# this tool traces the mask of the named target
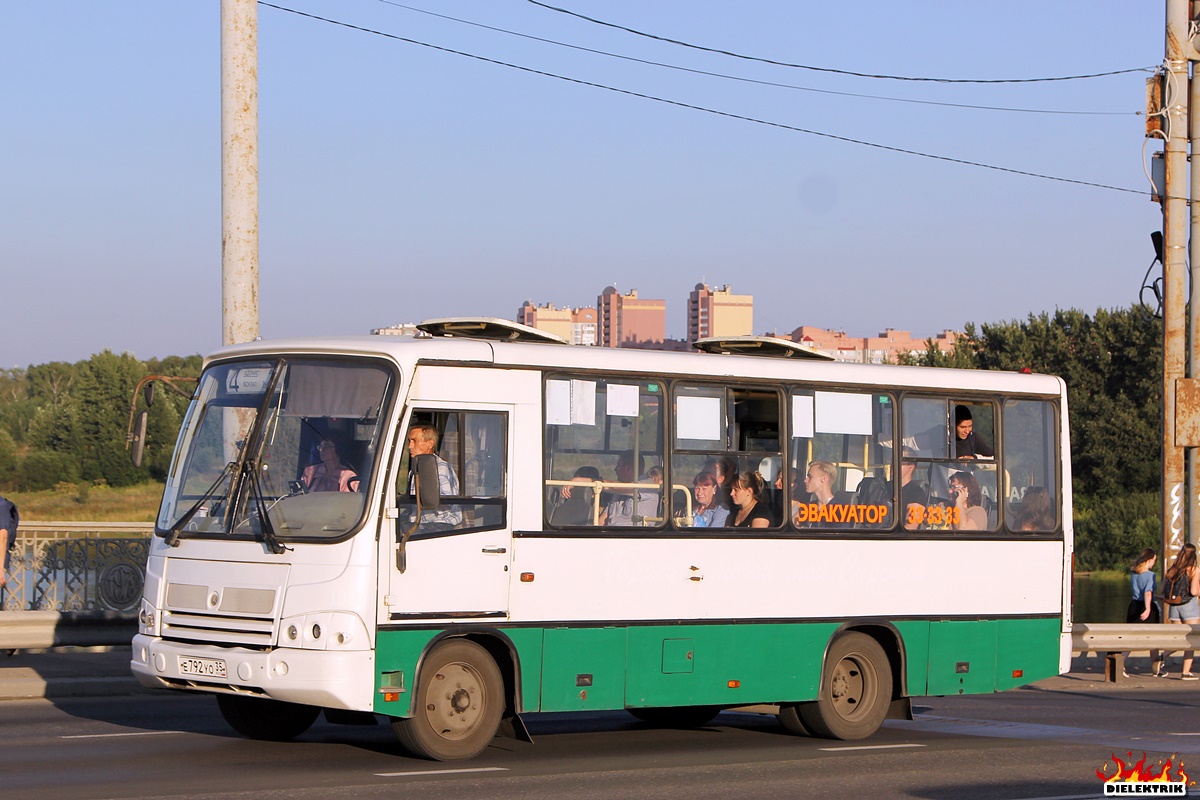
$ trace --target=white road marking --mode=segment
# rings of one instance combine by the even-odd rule
[[[146,736],[170,734],[180,734],[186,732],[182,731],[167,730],[169,731],[153,731],[101,734],[79,735],[66,735],[59,738],[65,739],[85,739],[108,738],[139,736]]]
[[[433,775],[476,773],[503,771],[510,771],[506,768],[498,767],[483,767],[481,768],[470,768],[438,770],[426,770],[386,773],[376,773],[375,775],[379,777],[409,777]]]
[[[828,752],[868,750],[896,749],[903,748],[913,748],[926,747],[927,745],[915,743],[907,743],[905,744],[879,745],[865,746],[849,746],[839,747],[819,748],[820,750]]]

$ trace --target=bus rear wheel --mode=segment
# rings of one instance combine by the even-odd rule
[[[795,705],[795,712],[804,728],[819,737],[846,740],[867,738],[877,731],[887,714],[892,692],[892,675],[890,663],[881,646],[871,637],[862,633],[852,632],[833,640],[826,655],[817,701]]]
[[[301,735],[313,724],[320,712],[319,708],[264,698],[222,694],[217,694],[216,698],[221,715],[233,729],[248,738],[271,741],[288,741]]]
[[[467,640],[450,640],[435,646],[426,658],[418,679],[414,701],[414,717],[393,720],[393,728],[401,744],[412,754],[438,761],[470,759],[482,752],[497,734],[505,704],[503,679],[496,663],[483,647]]]

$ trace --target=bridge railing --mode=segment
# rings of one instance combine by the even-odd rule
[[[21,522],[6,585],[0,588],[0,611],[50,611],[62,613],[136,611],[142,593],[149,542],[153,529],[153,523],[75,522]]]

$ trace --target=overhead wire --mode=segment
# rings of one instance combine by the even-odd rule
[[[1076,116],[1138,116],[1142,111],[1078,111],[1058,109],[1041,109],[985,105],[914,99],[821,89],[780,82],[770,81],[693,68],[625,55],[533,35],[447,15],[408,5],[392,0],[377,0],[379,3],[462,24],[542,43],[636,63],[694,74],[759,85],[820,94],[903,103],[1000,112]]]
[[[258,0],[259,5],[333,25],[480,61],[554,79],[723,117],[862,146],[939,161],[1046,180],[1145,196],[1145,191],[1094,182],[1068,178],[967,160],[872,142],[719,110],[649,94],[584,80],[507,62],[394,34],[317,15],[262,0]]]
[[[1098,78],[1153,70],[1154,66],[1133,68],[1081,75],[1014,79],[977,79],[921,77],[865,73],[825,67],[786,62],[768,58],[742,54],[732,51],[708,47],[647,32],[602,20],[536,0],[526,0],[533,5],[581,19],[590,23],[623,31],[639,36],[696,50],[723,55],[739,59],[798,69],[857,77],[902,81],[946,83],[999,84],[1052,82]]]

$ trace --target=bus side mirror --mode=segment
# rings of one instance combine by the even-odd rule
[[[441,504],[440,491],[440,485],[438,472],[437,457],[431,454],[416,455],[412,461],[412,468],[418,477],[417,483],[418,489],[417,503],[420,510],[434,510]]]
[[[130,455],[132,462],[135,467],[140,467],[142,464],[148,421],[148,412],[144,410],[137,415],[134,426],[130,442],[131,446]]]

